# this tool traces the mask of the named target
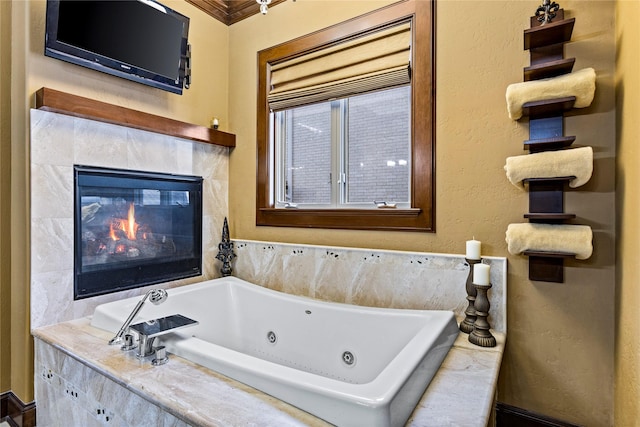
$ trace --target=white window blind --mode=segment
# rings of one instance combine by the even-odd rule
[[[371,91],[403,85],[410,83],[411,31],[410,23],[404,23],[384,30],[353,39],[347,42],[317,50],[273,65],[270,72],[271,89],[268,95],[269,108],[274,111],[337,98],[342,98]]]

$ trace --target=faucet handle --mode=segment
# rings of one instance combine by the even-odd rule
[[[122,352],[123,351],[129,351],[134,349],[137,348],[137,344],[134,341],[134,336],[128,333],[124,335],[124,343],[121,347]]]
[[[157,366],[165,364],[169,361],[166,350],[165,346],[160,346],[156,348],[155,349],[155,358],[151,361],[152,365]]]

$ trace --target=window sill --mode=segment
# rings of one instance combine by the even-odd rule
[[[421,231],[428,232],[433,230],[430,226],[424,211],[420,208],[400,209],[297,209],[275,208],[258,208],[256,222],[257,226],[274,226],[318,228],[376,230]]]

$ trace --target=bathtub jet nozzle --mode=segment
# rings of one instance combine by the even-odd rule
[[[114,337],[109,341],[109,345],[118,345],[123,343],[123,336],[128,329],[134,318],[139,312],[147,299],[156,306],[167,300],[168,294],[164,289],[152,289],[147,292],[137,304]]]

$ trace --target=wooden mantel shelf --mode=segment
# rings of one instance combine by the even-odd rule
[[[235,135],[206,127],[179,121],[107,103],[90,99],[43,87],[36,92],[36,108],[41,110],[59,113],[133,128],[178,137],[200,142],[229,147],[235,147]]]

